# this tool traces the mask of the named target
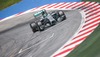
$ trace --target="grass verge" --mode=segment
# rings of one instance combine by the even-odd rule
[[[67,54],[69,55],[65,57],[100,57],[100,24],[91,35],[81,44],[69,54]]]
[[[100,4],[100,0],[81,0],[86,2],[87,1],[95,2],[99,2]]]
[[[0,10],[2,10],[12,5],[21,1],[22,0],[0,0]]]

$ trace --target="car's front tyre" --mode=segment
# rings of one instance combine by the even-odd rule
[[[37,25],[35,23],[31,23],[30,26],[33,32],[35,33],[37,30]]]

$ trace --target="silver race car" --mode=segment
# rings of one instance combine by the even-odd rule
[[[34,16],[36,20],[34,22],[30,23],[30,27],[31,27],[33,32],[39,31],[43,31],[49,27],[50,27],[58,23],[59,22],[60,22],[66,19],[66,17],[63,11],[59,10],[57,11],[47,12],[47,11],[43,9],[43,10],[40,11],[34,14]]]

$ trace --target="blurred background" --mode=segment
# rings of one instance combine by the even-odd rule
[[[0,19],[2,19],[11,15],[21,12],[28,10],[32,8],[41,6],[47,4],[57,3],[62,2],[81,2],[82,0],[0,0]],[[95,2],[100,0],[83,0],[84,1],[95,1]]]

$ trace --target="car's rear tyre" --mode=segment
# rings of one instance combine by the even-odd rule
[[[66,19],[66,17],[63,11],[59,11],[59,14],[60,18],[58,18],[59,23],[60,22]]]
[[[60,10],[59,12],[58,10],[58,12],[60,16],[64,15],[64,12]]]

